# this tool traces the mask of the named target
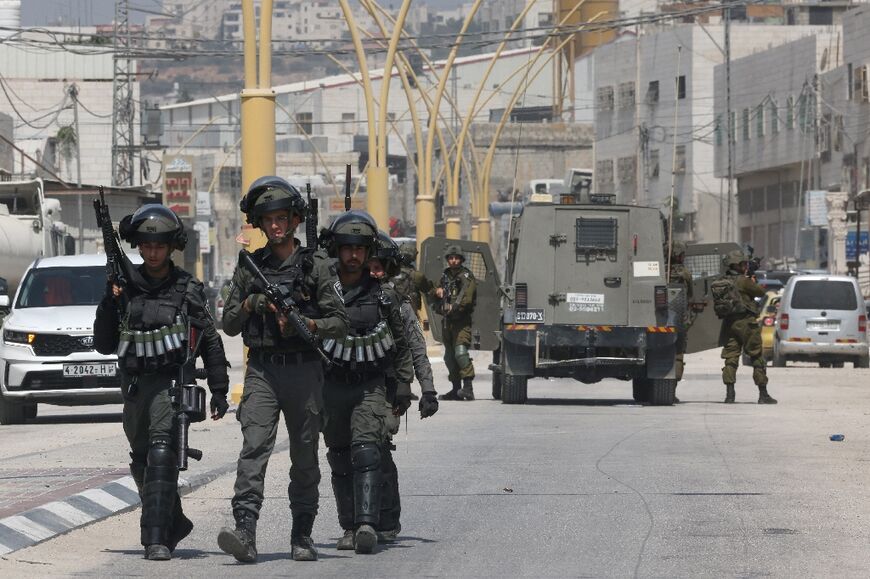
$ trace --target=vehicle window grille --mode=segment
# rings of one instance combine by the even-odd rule
[[[483,280],[486,276],[486,265],[482,254],[477,252],[463,252],[465,259],[464,266],[471,271],[477,281]]]
[[[717,253],[710,254],[688,255],[684,257],[684,264],[695,279],[721,274],[721,263],[722,257]]]
[[[578,257],[597,252],[611,252],[617,250],[617,242],[618,220],[614,218],[588,218],[580,217],[575,220],[575,246]]]

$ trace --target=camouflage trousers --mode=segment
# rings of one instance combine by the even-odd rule
[[[471,325],[470,321],[459,321],[445,320],[442,333],[443,345],[445,349],[444,356],[444,361],[448,371],[450,381],[455,382],[465,378],[474,378],[475,373],[473,364],[469,356],[463,361],[457,355],[457,347],[464,346],[467,355],[471,347],[472,338]]]
[[[724,365],[722,371],[722,376],[724,384],[735,384],[741,351],[750,358],[753,369],[753,380],[757,386],[766,386],[768,382],[766,371],[766,363],[762,354],[762,343],[760,327],[755,317],[746,316],[734,319],[728,318],[723,322],[722,337],[724,344],[721,355],[724,360]]]

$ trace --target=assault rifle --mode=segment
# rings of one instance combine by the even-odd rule
[[[203,328],[195,327],[192,320],[188,320],[187,329],[187,341],[184,345],[186,352],[185,360],[180,364],[177,376],[169,392],[174,415],[173,424],[175,431],[175,437],[177,464],[179,471],[187,470],[189,458],[199,461],[203,455],[202,450],[188,447],[189,424],[204,421],[206,417],[206,393],[204,388],[196,383],[196,379],[203,379],[207,378],[205,369],[195,369],[195,358],[202,336]],[[193,375],[188,375],[192,369]]]
[[[321,348],[317,339],[309,329],[306,323],[299,314],[299,309],[288,288],[282,285],[270,283],[257,266],[247,251],[241,250],[239,254],[239,263],[253,274],[265,288],[264,295],[277,309],[279,313],[285,316],[292,325],[299,337],[303,339],[314,351],[318,353],[321,359],[327,366],[332,364]]]
[[[102,233],[104,248],[107,258],[107,276],[110,283],[123,287],[127,286],[131,278],[131,273],[135,268],[120,247],[120,240],[111,220],[108,207],[105,201],[103,186],[99,186],[99,199],[94,199],[93,203],[95,211],[97,224]]]
[[[306,246],[310,248],[317,248],[318,234],[317,228],[318,224],[318,200],[316,197],[312,198],[310,183],[306,183],[307,203],[307,209],[305,219],[306,242]]]
[[[452,309],[455,304],[452,303],[452,296],[459,283],[459,280],[455,278],[451,279],[445,271],[440,280],[440,286],[443,291],[443,294],[439,304],[438,313],[445,317],[449,317],[452,313]]]

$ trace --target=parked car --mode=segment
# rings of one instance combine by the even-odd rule
[[[116,356],[100,354],[94,350],[93,324],[97,305],[103,297],[106,285],[105,255],[86,254],[38,259],[29,266],[16,293],[9,315],[5,318],[0,346],[0,424],[16,424],[36,416],[39,403],[78,405],[117,403],[122,401]],[[134,262],[141,263],[141,257],[129,255]]]
[[[823,367],[840,367],[847,361],[852,362],[856,368],[867,368],[870,364],[870,352],[867,340],[867,315],[863,299],[856,279],[849,276],[821,275],[801,275],[791,278],[784,289],[776,322],[773,358],[774,366],[784,367],[788,361],[802,361],[817,362]]]
[[[762,348],[762,354],[766,362],[771,362],[773,355],[773,347],[776,323],[776,317],[782,295],[782,291],[768,291],[764,297],[757,319],[761,328]],[[743,354],[743,364],[748,366],[752,364],[749,357]]]

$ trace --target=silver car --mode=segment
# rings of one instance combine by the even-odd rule
[[[800,361],[817,362],[822,367],[842,367],[845,361],[852,362],[855,368],[868,368],[870,361],[867,338],[867,314],[857,280],[849,276],[825,275],[801,275],[792,277],[785,287],[777,316],[777,327],[774,340],[773,361],[775,367],[784,367],[787,361]]]

